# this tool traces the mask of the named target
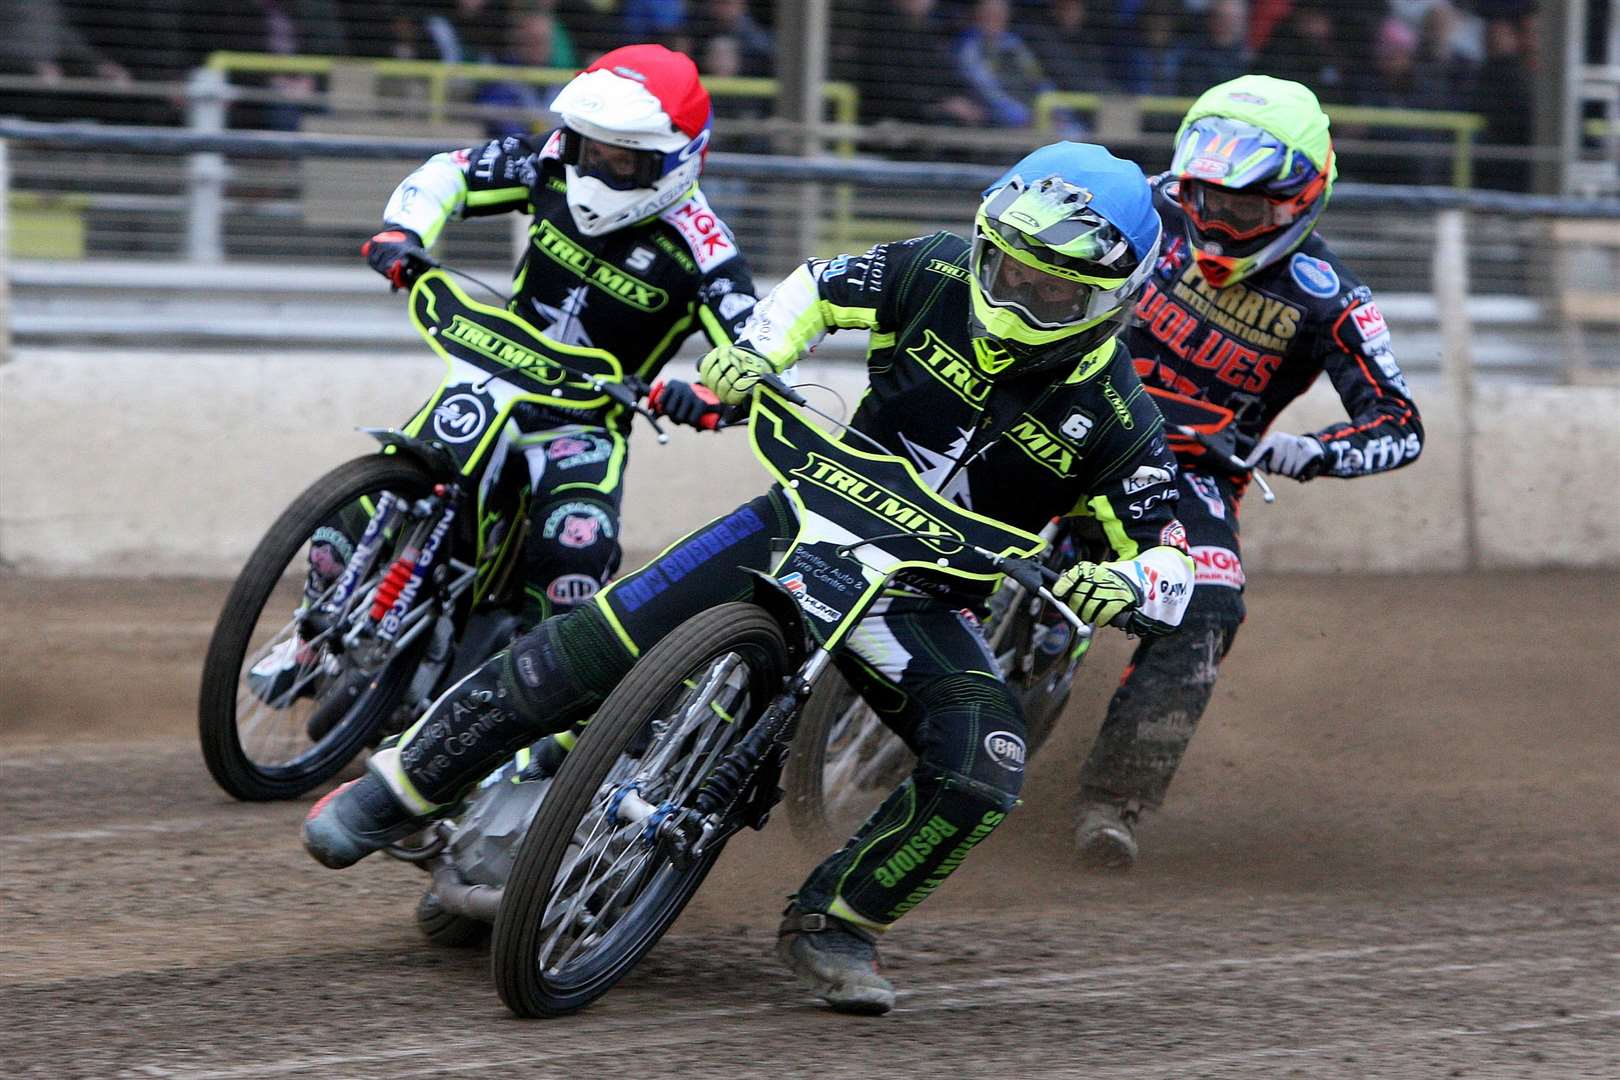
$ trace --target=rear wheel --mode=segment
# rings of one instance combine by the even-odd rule
[[[199,702],[199,733],[203,755],[212,776],[225,791],[242,800],[284,799],[302,795],[333,777],[384,727],[404,696],[430,635],[423,633],[401,648],[380,644],[343,653],[331,647],[341,627],[315,627],[306,616],[337,586],[329,583],[319,598],[306,597],[310,544],[317,531],[357,503],[369,508],[386,491],[412,500],[428,493],[432,481],[419,465],[397,456],[373,455],[345,463],[310,485],[270,528],[239,575],[221,611],[204,663]],[[384,541],[368,580],[356,587],[361,602],[393,557],[397,536]]]
[[[515,1015],[526,1017],[563,1015],[590,1004],[629,972],[675,920],[713,865],[723,844],[713,843],[686,866],[677,866],[650,836],[662,813],[690,801],[721,757],[759,717],[778,690],[789,663],[781,628],[762,608],[734,602],[701,613],[681,625],[641,659],[598,710],[562,766],[523,841],[503,894],[491,951],[493,975],[502,1000]],[[644,824],[624,809],[633,782],[635,798],[660,810]]]

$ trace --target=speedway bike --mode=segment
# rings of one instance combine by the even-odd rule
[[[913,767],[913,755],[834,668],[820,678],[799,722],[796,745],[784,775],[786,814],[795,832],[810,840],[849,835]],[[1091,626],[1071,627],[1050,604],[1010,575],[989,600],[985,634],[991,651],[1024,711],[1028,752],[1032,758],[1049,737],[1067,704],[1077,672],[1092,642]],[[1233,411],[1165,388],[1147,387],[1165,419],[1170,447],[1179,458],[1201,460],[1237,476],[1251,473],[1236,455],[1232,437]],[[1097,545],[1064,522],[1054,521],[1039,535],[1048,543],[1040,558],[1046,567],[1061,572],[1080,558],[1094,556]],[[1266,503],[1275,497],[1262,475],[1253,474]]]
[[[206,765],[220,788],[241,800],[287,799],[309,792],[341,772],[360,752],[414,722],[438,691],[506,645],[518,627],[529,488],[513,410],[535,405],[600,425],[630,410],[662,428],[641,401],[648,388],[626,374],[613,354],[552,341],[509,311],[472,300],[435,262],[409,291],[412,324],[444,363],[444,376],[425,404],[401,430],[366,428],[381,450],[337,466],[297,497],[265,534],[228,593],[205,656],[199,701],[199,735]],[[353,535],[352,551],[340,562],[335,556]],[[330,559],[322,576],[314,572],[316,557]]]
[[[779,785],[802,709],[832,657],[897,574],[921,574],[975,589],[991,590],[1004,574],[1066,613],[1076,633],[1084,625],[1046,588],[1058,575],[1038,561],[1042,537],[978,515],[938,496],[903,458],[854,446],[857,431],[837,440],[808,420],[803,398],[775,377],[765,376],[756,390],[748,429],[756,455],[796,508],[797,531],[768,572],[755,571],[751,600],[717,605],[682,623],[642,657],[597,711],[553,777],[533,782],[515,773],[485,783],[512,788],[543,782],[547,789],[517,843],[509,874],[499,885],[460,884],[438,892],[445,908],[460,918],[493,917],[492,972],[501,999],[519,1017],[558,1016],[583,1008],[611,989],[652,948],[695,893],[731,836],[744,828],[762,829],[781,794]],[[441,860],[434,882],[457,885]]]

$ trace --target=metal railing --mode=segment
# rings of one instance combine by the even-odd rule
[[[1478,114],[1441,110],[1401,109],[1322,103],[1335,127],[1336,143],[1343,127],[1349,126],[1433,133],[1447,137],[1451,145],[1450,177],[1453,188],[1469,188],[1473,183],[1474,140],[1486,127],[1485,119]],[[1046,134],[1057,130],[1059,118],[1065,110],[1097,115],[1107,111],[1110,123],[1140,132],[1142,117],[1181,118],[1192,104],[1194,98],[1162,96],[1123,97],[1093,93],[1050,91],[1038,95],[1034,104],[1034,127]]]

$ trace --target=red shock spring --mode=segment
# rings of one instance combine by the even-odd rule
[[[401,557],[391,565],[380,583],[373,603],[370,610],[370,618],[374,621],[380,620],[394,604],[414,568],[414,560]]]

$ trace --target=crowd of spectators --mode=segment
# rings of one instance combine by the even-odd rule
[[[1027,126],[1038,94],[1050,90],[1186,97],[1248,70],[1305,81],[1326,103],[1469,111],[1486,116],[1485,143],[1527,143],[1532,81],[1538,68],[1534,0],[833,0],[832,75],[858,86],[863,122],[886,120],[974,128]],[[656,40],[693,54],[706,76],[770,76],[776,69],[775,16],[780,0],[0,0],[0,76],[31,75],[42,90],[8,95],[0,111],[47,116],[92,107],[48,88],[76,77],[115,81],[175,81],[213,50],[482,62],[572,69],[627,40]],[[316,88],[307,75],[265,78],[291,104],[262,106],[236,123],[288,128],[298,124],[298,99]],[[481,83],[476,100],[518,112],[542,105],[544,93],[521,81]],[[1433,180],[1446,165],[1439,154],[1417,158],[1400,180]],[[157,98],[145,105],[146,122],[178,119],[179,101]],[[761,115],[764,105],[721,98],[721,115]],[[1389,129],[1370,133],[1393,142],[1434,138],[1435,134]],[[1518,186],[1512,168],[1485,180]]]

